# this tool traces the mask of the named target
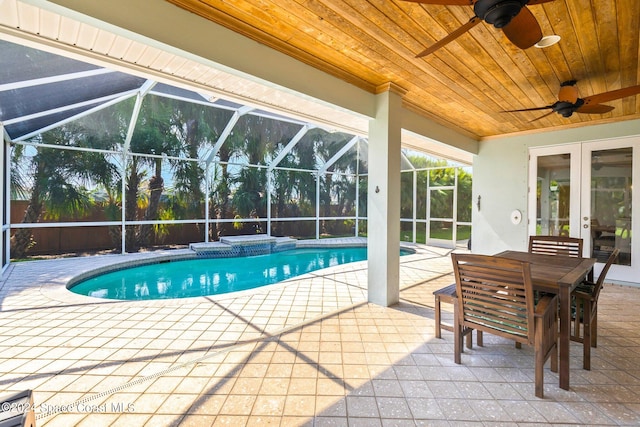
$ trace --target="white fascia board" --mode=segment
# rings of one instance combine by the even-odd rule
[[[23,0],[27,3],[124,36],[175,54],[197,60],[225,71],[273,87],[299,95],[306,96],[352,113],[371,118],[375,116],[375,94],[366,91],[284,54],[165,1],[159,0],[120,0],[98,1],[76,0]]]

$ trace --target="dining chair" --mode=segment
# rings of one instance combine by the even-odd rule
[[[531,253],[536,253],[552,255],[560,255],[576,257],[582,256],[583,240],[584,239],[564,236],[545,236],[533,235],[529,237],[529,244],[528,251]]]
[[[451,332],[454,332],[455,324],[449,324],[442,321],[442,303],[447,303],[453,305],[454,320],[457,315],[457,305],[458,301],[456,291],[456,284],[454,283],[434,291],[433,292],[434,297],[435,319],[435,338],[441,338],[441,330],[444,329]],[[473,345],[472,340],[472,333],[466,335],[466,344],[469,349],[471,349]],[[481,331],[477,331],[477,346],[483,346],[483,339]]]
[[[616,247],[608,258],[596,281],[592,282],[587,280],[578,285],[572,293],[574,326],[571,331],[570,338],[573,341],[583,343],[583,369],[590,370],[590,359],[591,347],[597,347],[597,306],[599,295],[603,287],[604,281],[611,266],[618,257],[620,250]]]
[[[550,358],[551,372],[558,372],[558,348],[557,344],[558,330],[558,300],[556,295],[543,295],[535,306],[534,303],[530,267],[529,263],[495,256],[453,253],[452,257],[458,301],[458,312],[454,334],[454,363],[461,364],[462,337],[474,330],[490,333],[509,339],[521,344],[532,345],[534,349],[535,381],[535,397],[543,398],[544,363]]]

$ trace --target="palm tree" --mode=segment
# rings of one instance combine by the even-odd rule
[[[299,193],[299,186],[297,180],[297,176],[301,173],[283,169],[275,169],[273,173],[271,181],[272,185],[272,202],[275,208],[272,212],[272,217],[279,218],[294,216],[292,206],[294,194]],[[272,233],[276,235],[284,235],[284,222],[275,222],[272,229]],[[288,156],[280,162],[279,166],[293,168],[297,166],[294,162],[291,157]]]
[[[413,218],[413,177],[414,171],[405,171],[401,173],[401,201],[400,205],[401,211],[401,218]]]
[[[319,130],[317,135],[316,150],[317,156],[326,162],[332,158],[347,142],[353,136],[340,133],[329,133]],[[333,182],[334,177],[332,173],[325,173],[321,180],[321,191],[320,202],[322,207],[324,207],[322,215],[326,217],[333,216],[331,211],[332,205],[332,193],[336,195]],[[340,171],[351,172],[350,168],[354,166],[356,150],[350,150],[334,163],[333,171]],[[323,233],[329,232],[326,221],[322,220],[322,225]]]
[[[230,156],[230,146],[222,146],[218,154],[221,163],[215,163],[211,174],[213,178],[212,187],[210,192],[211,210],[216,220],[228,219],[233,216],[231,213],[230,203],[231,193],[231,181],[232,179],[228,170],[228,166],[227,162]],[[220,222],[216,222],[212,228],[210,238],[217,239],[221,236],[228,234],[228,227],[227,223]]]
[[[25,146],[16,145],[12,158],[14,174],[31,177],[30,185],[15,190],[28,193],[29,202],[21,223],[36,223],[44,216],[55,219],[65,215],[83,215],[92,204],[89,187],[95,186],[96,182],[107,183],[115,173],[115,168],[102,153],[81,151],[74,151],[54,148],[38,147],[35,155],[31,157],[24,156]],[[32,142],[63,146],[83,146],[86,141],[85,133],[78,123],[71,123],[41,134],[31,140]],[[17,230],[11,240],[11,252],[15,258],[21,258],[37,243],[32,240],[32,229],[22,228]]]
[[[174,163],[174,184],[177,198],[181,208],[184,208],[186,216],[193,217],[203,217],[202,207],[204,202],[204,193],[202,185],[205,175],[202,163],[193,161],[179,161]],[[182,151],[188,159],[198,159],[198,154],[199,148],[206,139],[207,129],[206,123],[191,115],[179,109],[176,113],[176,126],[179,139],[182,141]],[[192,112],[198,115],[198,110]]]
[[[127,221],[136,219],[138,215],[138,203],[140,183],[143,181],[144,176],[144,172],[139,170],[139,157],[135,156],[131,156],[126,168],[127,172],[126,176],[125,193],[125,218]],[[127,225],[126,230],[125,247],[126,251],[131,252],[137,250],[137,246],[136,227]]]
[[[177,156],[180,152],[181,144],[174,131],[172,116],[174,104],[171,100],[156,96],[147,96],[142,105],[131,141],[131,153],[173,156]],[[159,218],[160,201],[164,190],[163,165],[163,157],[148,157],[132,155],[128,164],[127,183],[126,209],[125,216],[127,220],[136,220],[138,216],[138,202],[141,195],[141,184],[147,176],[146,166],[151,166],[153,175],[146,180],[147,184],[146,198],[147,202],[143,217],[145,221],[155,220]],[[142,224],[137,231],[132,226],[127,234],[126,251],[136,251],[139,245],[149,245],[153,232],[153,224]]]
[[[268,157],[274,153],[277,146],[288,143],[300,126],[255,115],[247,115],[238,122],[230,139],[232,146],[237,147],[244,157],[248,165],[265,165]],[[255,216],[262,217],[266,216],[266,197],[265,190],[267,182],[266,168],[260,168],[252,166],[244,166],[234,178],[235,190],[233,194],[233,203],[237,216],[244,218]]]
[[[294,187],[298,204],[296,208],[299,216],[315,216],[316,213],[315,209],[317,188],[316,185],[316,174],[309,172],[295,172]],[[298,163],[290,166],[302,169],[315,169],[316,165],[316,156],[314,144],[315,136],[315,132],[310,132],[310,134],[298,143],[294,148],[295,158]]]
[[[210,210],[215,219],[219,220],[232,218],[230,199],[231,199],[232,178],[228,168],[228,163],[235,154],[237,149],[232,138],[231,142],[228,138],[220,147],[217,153],[217,162],[214,162],[209,173],[212,179],[209,197],[211,209]],[[220,111],[215,114],[211,120],[210,127],[216,130],[216,137],[211,139],[217,141],[219,136],[231,118],[231,113]],[[221,222],[215,222],[210,231],[210,238],[216,240],[220,236],[228,234],[228,224]]]

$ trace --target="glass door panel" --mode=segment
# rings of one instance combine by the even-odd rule
[[[570,164],[570,157],[565,155],[553,155],[538,157],[537,196],[537,205],[536,214],[537,220],[536,235],[569,235],[570,229],[569,225],[571,184],[569,180]]]
[[[619,258],[607,275],[607,279],[622,282],[637,282],[640,265],[640,247],[638,239],[633,239],[634,232],[638,234],[638,221],[633,221],[632,212],[640,212],[638,189],[640,178],[640,170],[639,137],[605,141],[598,141],[582,144],[583,167],[586,173],[583,179],[581,205],[582,236],[585,243],[585,250],[589,256],[597,258],[599,262],[604,263],[615,247],[620,250]]]
[[[529,220],[529,235],[535,235],[578,236],[580,232],[579,227],[579,221],[573,214],[579,210],[579,192],[575,184],[579,178],[580,162],[579,147],[564,146],[539,149],[532,149],[530,159],[530,185],[529,212],[535,213],[535,221],[532,214]]]
[[[590,205],[591,217],[590,221],[591,231],[589,236],[591,249],[591,256],[604,263],[614,248],[620,249],[620,255],[617,263],[623,265],[630,265],[631,255],[631,233],[632,171],[632,147],[617,149],[591,151],[591,171],[590,190],[591,198]]]

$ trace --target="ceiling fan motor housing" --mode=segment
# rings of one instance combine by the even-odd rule
[[[552,107],[553,110],[558,113],[562,116],[566,118],[571,117],[574,112],[580,107],[584,104],[584,100],[579,98],[575,103],[573,103],[566,101],[559,101],[555,103]]]
[[[493,25],[497,28],[502,28],[511,22],[511,21],[528,2],[528,0],[478,0],[474,6],[474,11],[476,15],[484,20],[484,21]]]

